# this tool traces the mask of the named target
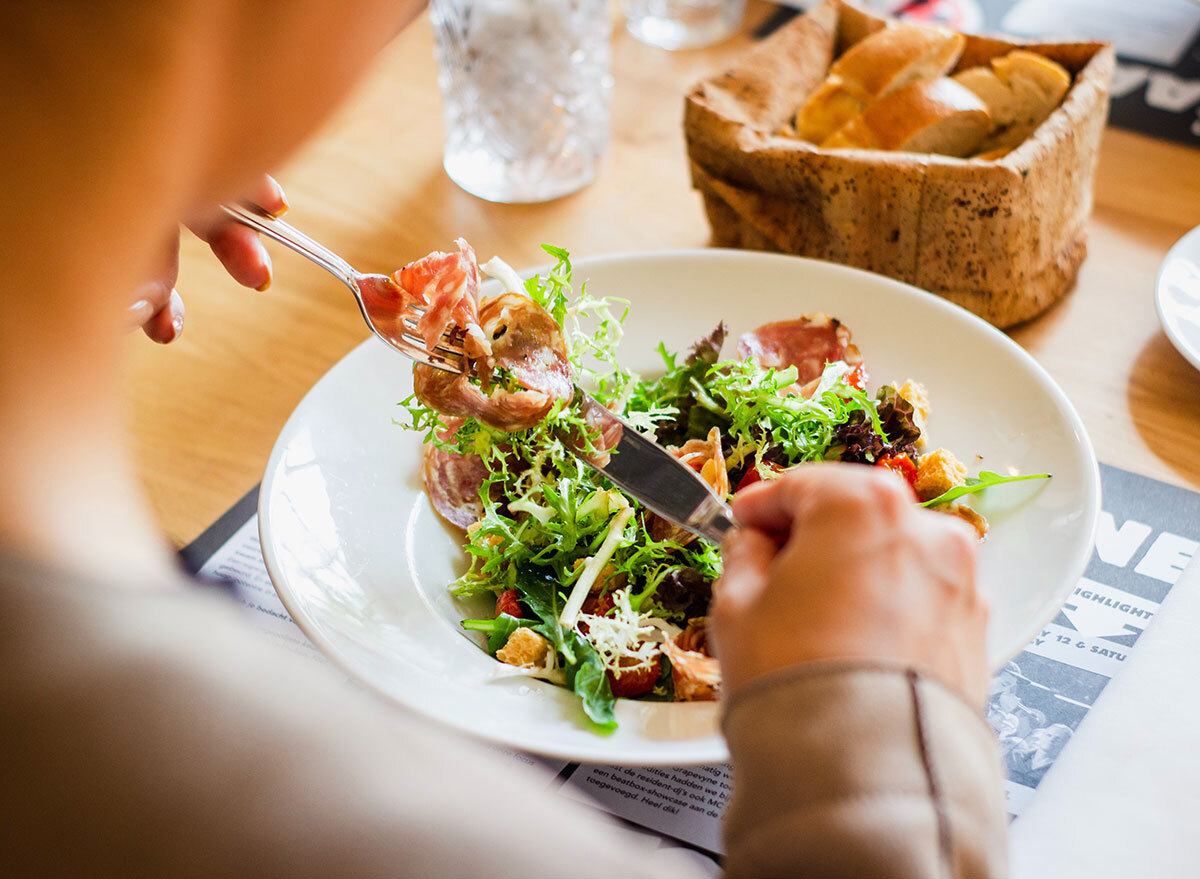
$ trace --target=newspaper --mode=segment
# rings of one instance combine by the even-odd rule
[[[1010,814],[1019,816],[1058,755],[1065,748],[1110,679],[1119,672],[1166,595],[1200,545],[1200,494],[1101,464],[1103,507],[1094,551],[1085,574],[1053,620],[992,680],[986,716],[997,734],[1007,771],[1006,792]]]
[[[992,679],[986,717],[995,731],[1007,770],[1006,794],[1010,816],[1017,819],[1036,794],[1036,788],[1070,740],[1111,678],[1118,673],[1160,604],[1200,544],[1200,494],[1102,464],[1104,507],[1094,553],[1086,572],[1058,614],[1019,655]],[[543,764],[555,773],[560,795],[592,805],[657,836],[664,847],[688,849],[715,874],[721,850],[720,820],[730,788],[729,767],[639,768],[574,764],[512,753],[513,759]],[[314,661],[325,661],[293,622],[273,590],[262,559],[255,515],[226,527],[229,535],[198,568],[200,577],[224,581],[267,636]]]

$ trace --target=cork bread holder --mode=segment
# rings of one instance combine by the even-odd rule
[[[1059,62],[1073,77],[1062,103],[1025,141],[999,160],[961,159],[941,155],[854,149],[824,149],[781,133],[808,97],[823,81],[833,58],[888,23],[838,0],[832,0],[793,20],[747,54],[737,68],[698,83],[687,97],[684,123],[693,184],[703,195],[715,245],[777,251],[838,262],[891,276],[947,298],[1003,328],[1039,315],[1069,289],[1086,254],[1086,223],[1092,207],[1092,186],[1115,58],[1107,43],[1021,43],[969,35],[955,71],[976,66],[1021,47]]]

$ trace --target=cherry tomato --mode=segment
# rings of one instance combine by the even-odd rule
[[[609,670],[607,674],[613,696],[619,698],[631,698],[643,695],[652,691],[660,676],[661,668],[659,663],[654,663],[649,666],[630,671],[624,671],[618,675]]]
[[[882,457],[876,462],[875,466],[888,469],[905,479],[916,495],[915,484],[917,476],[917,467],[907,454]]]
[[[748,486],[760,481],[764,478],[757,467],[752,464],[740,480],[735,488],[735,492],[740,491]],[[771,462],[767,462],[764,466],[773,473],[778,473],[788,468]]]

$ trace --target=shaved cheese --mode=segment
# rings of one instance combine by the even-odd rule
[[[506,292],[514,293],[522,295],[528,295],[523,282],[520,277],[511,266],[495,255],[480,266],[481,271],[490,277],[499,281]]]
[[[614,604],[613,610],[607,615],[580,614],[578,623],[586,623],[587,631],[584,637],[593,645],[605,666],[616,673],[625,673],[650,666],[657,662],[661,650],[662,632],[658,625],[664,621],[641,614],[633,608],[628,589],[612,592]]]
[[[583,571],[574,586],[559,620],[564,627],[570,628],[574,626],[583,603],[590,591],[591,587],[620,542],[624,527],[633,515],[633,508],[619,495],[615,495],[625,505],[616,515],[610,524],[607,535],[596,554],[587,559]]]

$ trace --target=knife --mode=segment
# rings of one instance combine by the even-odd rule
[[[567,443],[575,455],[657,515],[719,546],[725,533],[736,525],[730,508],[697,473],[655,442],[647,438],[584,391],[576,387],[576,402],[586,422],[599,433],[599,443]]]

